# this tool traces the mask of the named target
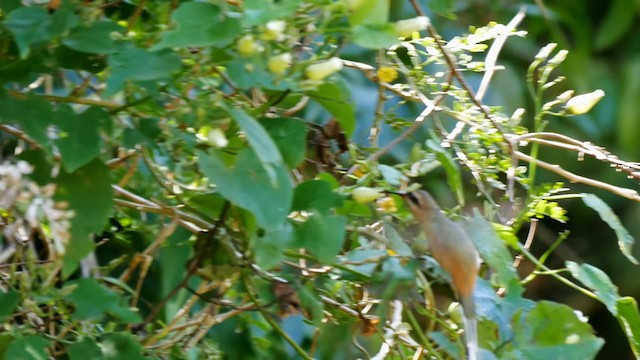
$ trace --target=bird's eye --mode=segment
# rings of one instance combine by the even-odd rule
[[[413,203],[416,205],[420,205],[419,199],[418,198],[414,192],[411,192],[407,194],[407,198]]]

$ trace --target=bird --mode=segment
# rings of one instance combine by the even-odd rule
[[[453,287],[462,306],[464,318],[465,336],[469,360],[476,360],[478,348],[477,333],[477,323],[473,295],[476,279],[478,275],[480,264],[480,257],[472,241],[461,227],[442,213],[440,208],[428,192],[421,190],[405,193],[398,193],[406,202],[415,219],[420,225],[426,236],[430,251],[435,260],[451,275]]]

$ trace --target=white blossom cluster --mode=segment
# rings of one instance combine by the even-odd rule
[[[26,244],[32,239],[32,235],[37,232],[45,236],[53,244],[53,249],[57,255],[63,255],[70,238],[70,220],[74,215],[73,211],[67,210],[68,204],[64,202],[56,202],[53,198],[55,191],[55,184],[49,184],[42,187],[25,177],[33,171],[29,164],[23,161],[15,163],[3,162],[0,166],[0,230],[9,244]]]

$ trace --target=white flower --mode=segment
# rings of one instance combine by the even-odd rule
[[[375,189],[367,187],[359,187],[354,189],[351,194],[353,199],[356,203],[363,204],[371,202],[375,200],[380,196],[381,192],[380,190]]]
[[[557,100],[565,103],[570,100],[574,93],[574,90],[567,90],[559,95],[557,98]]]
[[[211,145],[218,148],[223,148],[227,146],[229,142],[224,133],[221,129],[217,128],[215,128],[208,131],[207,136],[207,142]]]
[[[604,91],[600,89],[596,90],[596,91],[589,93],[576,96],[567,101],[566,109],[570,114],[578,115],[586,113],[594,107],[605,95]]]
[[[284,39],[284,32],[286,28],[286,22],[281,20],[274,20],[269,22],[265,25],[265,29],[261,36],[265,40],[273,40],[280,41]]]
[[[272,72],[278,74],[283,74],[290,66],[292,62],[292,57],[290,53],[283,53],[270,58],[268,64],[268,69]]]
[[[332,57],[331,59],[310,65],[305,69],[305,73],[306,77],[312,80],[321,80],[336,72],[341,70],[343,67],[343,63],[341,59],[337,57]]]
[[[425,16],[420,16],[414,18],[403,20],[397,21],[395,24],[395,31],[399,36],[404,37],[410,37],[413,32],[418,32],[425,29],[429,26],[430,22],[429,18]]]

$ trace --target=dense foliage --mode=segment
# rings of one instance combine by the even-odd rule
[[[508,23],[491,22],[451,36],[441,36],[431,21],[454,18],[452,1],[408,1],[399,12],[387,0],[63,1],[36,2],[11,0],[0,3],[0,230],[0,357],[5,359],[276,358],[395,358],[460,359],[465,353],[459,309],[447,275],[429,254],[426,242],[401,198],[385,191],[406,191],[423,186],[438,198],[447,215],[459,221],[484,260],[475,293],[482,359],[593,359],[605,344],[585,316],[568,304],[524,296],[529,286],[538,281],[554,282],[604,304],[636,358],[640,355],[640,317],[635,299],[621,294],[607,274],[594,265],[568,260],[553,268],[547,262],[572,234],[563,228],[571,215],[562,204],[572,200],[597,213],[612,233],[605,243],[633,265],[633,237],[597,191],[640,202],[634,187],[594,177],[585,166],[568,169],[558,164],[565,155],[612,166],[611,172],[638,183],[640,164],[626,161],[599,146],[547,128],[550,122],[589,112],[606,93],[594,87],[577,91],[568,88],[560,65],[573,55],[553,42],[529,53],[527,70],[505,69],[498,64],[505,43],[527,36],[520,23],[535,7],[515,8]],[[490,102],[495,76],[507,70],[526,84],[530,100],[507,108]],[[531,250],[538,238],[552,239],[541,252]],[[617,40],[604,35],[596,40],[605,47]]]

